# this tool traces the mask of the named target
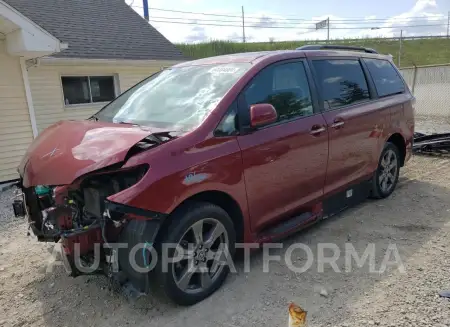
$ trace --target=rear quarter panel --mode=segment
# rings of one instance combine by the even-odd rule
[[[391,128],[389,137],[395,133],[399,133],[405,141],[406,150],[404,164],[412,157],[412,149],[415,127],[415,106],[416,100],[403,76],[395,65],[391,58],[390,60],[399,77],[402,79],[405,89],[405,93],[394,97],[401,105],[396,106],[391,109]]]
[[[405,163],[411,159],[412,155],[412,150],[415,128],[415,106],[416,100],[414,96],[410,95],[410,99],[404,104],[403,112],[404,116],[403,122],[400,124],[402,132],[406,141],[406,152]]]
[[[397,133],[401,135],[405,141],[406,150],[405,163],[411,158],[412,152],[412,147],[415,123],[414,118],[414,106],[415,98],[409,93],[397,95],[381,100],[383,104],[389,107],[391,119],[390,123],[384,134],[384,141],[379,150],[381,155],[382,148],[384,144],[393,134]]]

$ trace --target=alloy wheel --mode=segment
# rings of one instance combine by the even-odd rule
[[[394,187],[396,179],[398,168],[398,162],[396,153],[392,149],[388,149],[384,154],[380,163],[380,169],[378,179],[380,189],[384,193],[388,193]]]
[[[188,228],[177,245],[175,255],[178,260],[172,266],[172,272],[175,283],[180,290],[187,293],[197,293],[208,289],[218,278],[226,265],[221,264],[222,256],[229,247],[229,239],[227,231],[224,225],[219,221],[213,218],[205,218],[196,222]]]

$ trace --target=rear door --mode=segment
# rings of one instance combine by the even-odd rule
[[[324,119],[317,109],[317,100],[309,82],[311,75],[305,60],[282,61],[268,66],[258,73],[245,89],[239,98],[240,121],[245,128],[249,126],[249,106],[258,103],[271,103],[278,112],[278,122],[239,136],[238,141],[241,148],[248,201],[253,230],[258,231],[295,212],[312,212],[312,204],[323,195],[328,152],[328,136]]]
[[[386,126],[385,133],[385,138],[381,140],[378,150],[378,154],[380,155],[384,145],[384,141],[390,134],[399,133],[406,139],[408,151],[404,155],[410,155],[413,135],[414,131],[414,122],[413,97],[400,74],[391,62],[385,59],[369,58],[364,58],[363,62],[366,66],[371,76],[379,99],[378,104],[386,110],[390,112],[391,118],[390,126]]]
[[[311,61],[317,86],[320,93],[320,102],[328,128],[330,141],[329,150],[328,167],[325,186],[325,194],[328,195],[343,191],[350,185],[369,178],[375,169],[374,162],[378,161],[377,153],[379,133],[383,125],[389,123],[389,112],[385,112],[377,106],[371,80],[366,78],[366,72],[358,57],[342,57],[328,58],[315,58]]]

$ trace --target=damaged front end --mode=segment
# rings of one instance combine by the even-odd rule
[[[161,220],[166,215],[112,202],[106,199],[111,195],[116,194],[138,183],[145,175],[149,168],[146,163],[132,168],[125,169],[112,167],[90,174],[70,185],[59,186],[43,185],[28,187],[19,184],[21,191],[17,195],[14,205],[16,214],[22,214],[28,217],[29,227],[38,240],[44,242],[61,242],[63,260],[66,270],[73,277],[88,273],[105,273],[111,278],[122,283],[131,282],[133,288],[139,293],[148,293],[148,274],[138,273],[130,263],[130,250],[138,244],[152,244],[161,224]],[[142,268],[149,260],[150,252],[137,251],[134,261]],[[18,203],[22,202],[22,209]],[[121,244],[118,248],[115,244]],[[101,251],[96,251],[96,247]]]
[[[153,149],[176,138],[173,133],[161,131],[151,133],[139,127],[95,122],[63,122],[50,128],[38,137],[27,152],[19,168],[20,180],[18,184],[19,189],[13,205],[16,216],[27,216],[30,229],[40,242],[60,242],[63,261],[66,269],[71,276],[76,276],[89,273],[106,273],[110,278],[123,284],[132,285],[132,289],[142,293],[147,293],[149,289],[148,273],[143,273],[130,263],[131,258],[130,253],[136,245],[153,243],[165,214],[131,206],[125,202],[119,204],[108,199],[126,190],[128,195],[137,194],[145,187],[145,179],[150,169],[147,159],[130,165],[130,158]],[[133,263],[142,268],[150,261],[151,248],[146,251],[134,251]],[[55,147],[55,139],[63,138],[68,141]],[[64,133],[70,134],[71,138],[60,135]]]

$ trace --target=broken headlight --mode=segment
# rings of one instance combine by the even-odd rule
[[[105,201],[108,196],[115,194],[134,185],[142,179],[148,170],[148,165],[145,164],[128,169],[125,169],[93,176],[84,181],[81,186],[84,200],[84,211],[85,215],[95,217],[101,217],[105,209]]]

